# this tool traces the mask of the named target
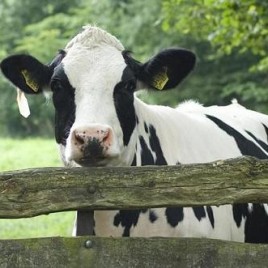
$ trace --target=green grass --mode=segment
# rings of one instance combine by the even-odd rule
[[[0,171],[3,171],[21,169],[39,167],[46,167],[50,166],[53,167],[62,166],[56,143],[53,140],[36,138],[30,139],[6,139],[0,138]]]
[[[54,140],[36,138],[23,140],[24,139],[8,139],[0,138],[0,172],[5,171],[38,167],[55,167],[62,166],[59,155],[57,146]],[[57,213],[24,219],[0,219],[0,239],[19,238],[41,237],[56,236],[70,236],[72,230],[75,213],[73,212],[60,212],[62,213]]]

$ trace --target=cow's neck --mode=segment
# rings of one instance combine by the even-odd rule
[[[163,107],[164,114],[158,113],[159,105],[157,110],[155,105],[148,105],[143,102],[137,98],[134,99],[134,104],[136,116],[136,126],[131,136],[130,141],[123,154],[123,159],[124,165],[132,166],[153,165],[167,165],[166,159],[164,158],[160,143],[160,138],[156,130],[156,125],[164,123],[165,119],[165,113],[166,109],[172,109],[167,107]]]

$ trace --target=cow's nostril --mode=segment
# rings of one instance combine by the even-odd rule
[[[109,131],[104,132],[101,134],[103,134],[103,138],[102,142],[106,142],[108,140],[109,136]]]
[[[79,145],[81,145],[85,144],[85,135],[80,135],[79,133],[75,133],[75,137],[76,141]]]
[[[72,138],[72,144],[80,150],[81,150],[86,147],[96,144],[101,147],[106,149],[106,151],[108,150],[111,145],[111,141],[112,137],[110,128],[101,126],[99,127],[83,127],[77,128],[73,131]]]

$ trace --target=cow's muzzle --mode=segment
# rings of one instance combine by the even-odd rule
[[[91,166],[104,159],[107,157],[107,153],[112,144],[112,132],[109,127],[101,126],[95,126],[91,127],[80,127],[73,130],[71,134],[72,160],[83,166]]]

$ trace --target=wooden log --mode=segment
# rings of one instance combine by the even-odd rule
[[[239,158],[225,161],[218,161],[213,163],[173,166],[120,167],[90,168],[48,168],[24,170],[0,173],[0,218],[12,218],[29,217],[58,211],[84,209],[94,210],[101,209],[127,209],[153,207],[202,205],[218,205],[232,203],[255,202],[255,203],[264,202],[268,203],[268,161],[251,158]]]
[[[260,245],[204,239],[186,238],[107,238],[90,237],[61,238],[55,238],[28,239],[20,240],[0,240],[0,267],[40,267],[44,268],[49,267],[94,267],[99,268],[107,267],[111,268],[130,267],[134,268],[159,267],[202,267],[206,268],[223,267],[241,267],[245,268],[262,267],[267,267],[268,259],[268,245]]]

